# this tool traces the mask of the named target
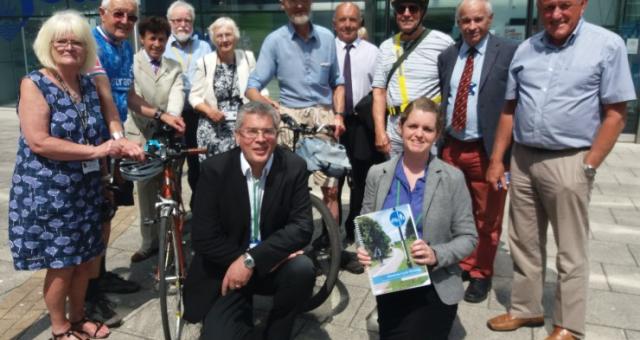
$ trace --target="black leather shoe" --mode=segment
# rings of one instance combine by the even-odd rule
[[[491,279],[482,279],[470,278],[469,285],[465,291],[464,300],[471,303],[478,303],[483,301],[486,299],[491,288]]]
[[[355,253],[347,251],[342,251],[341,258],[341,269],[345,270],[353,274],[362,274],[365,270],[363,266],[359,262]]]
[[[139,284],[135,282],[124,279],[112,272],[107,272],[98,280],[98,285],[100,292],[104,293],[108,293],[125,294],[134,293],[140,290],[141,288]]]

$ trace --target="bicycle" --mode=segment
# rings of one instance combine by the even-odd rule
[[[156,274],[158,285],[162,324],[164,338],[168,340],[180,339],[184,330],[185,322],[182,317],[184,310],[182,290],[187,268],[189,252],[184,251],[183,229],[184,229],[186,212],[182,201],[181,190],[181,173],[180,169],[186,156],[202,154],[209,152],[206,148],[197,148],[187,149],[173,134],[170,128],[163,127],[157,137],[149,140],[145,146],[145,150],[148,160],[143,163],[128,161],[121,163],[120,168],[124,176],[131,180],[143,180],[152,178],[161,173],[162,177],[162,183],[159,195],[159,201],[154,205],[159,212],[159,235],[158,266]]]
[[[312,214],[314,230],[310,244],[304,249],[304,253],[308,255],[312,260],[316,268],[318,274],[316,280],[316,284],[312,296],[303,309],[304,312],[312,310],[323,304],[330,294],[337,280],[340,264],[342,247],[341,247],[339,227],[323,200],[315,194],[309,188],[312,208]],[[282,114],[281,118],[284,125],[280,129],[289,130],[293,133],[291,146],[294,153],[300,140],[312,136],[316,135],[324,129],[331,133],[329,126],[324,126],[319,128],[297,123],[293,118],[286,114]]]

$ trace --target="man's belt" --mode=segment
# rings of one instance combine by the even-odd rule
[[[531,146],[519,143],[517,143],[518,146],[522,146],[529,149],[533,151],[544,153],[571,153],[575,152],[586,151],[591,149],[591,147],[565,148],[567,149],[548,149],[536,147]]]

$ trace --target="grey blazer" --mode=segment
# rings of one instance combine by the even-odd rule
[[[479,86],[477,109],[479,122],[483,137],[483,144],[488,157],[490,157],[500,114],[504,105],[509,66],[518,45],[516,41],[498,37],[490,34],[487,42],[486,53],[482,67]],[[458,41],[455,45],[450,46],[438,56],[439,81],[442,94],[442,112],[446,112],[450,93],[450,86],[451,78],[462,42]],[[505,160],[510,159],[505,154]]]
[[[434,249],[439,263],[434,267],[429,268],[432,283],[440,299],[446,304],[450,305],[455,304],[462,299],[464,292],[458,262],[470,254],[476,246],[477,240],[477,234],[472,212],[470,195],[467,188],[463,174],[460,170],[449,165],[432,155],[428,170],[423,206],[423,239]],[[375,165],[370,169],[367,176],[365,192],[361,213],[363,214],[382,209],[383,204],[393,182],[395,169],[401,156],[396,156],[383,163]]]

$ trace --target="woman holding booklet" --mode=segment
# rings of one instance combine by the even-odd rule
[[[377,296],[378,319],[381,339],[447,339],[457,312],[457,304],[463,297],[464,291],[458,262],[472,252],[477,242],[477,236],[473,218],[470,197],[462,172],[440,160],[429,151],[442,132],[444,121],[437,104],[426,98],[419,98],[410,104],[400,118],[398,127],[403,140],[403,153],[371,168],[367,176],[365,194],[361,213],[365,214],[406,204],[410,205],[419,238],[411,245],[410,254],[415,264],[428,266],[432,285]],[[362,247],[358,248],[358,260],[367,267],[372,263],[371,255]]]

